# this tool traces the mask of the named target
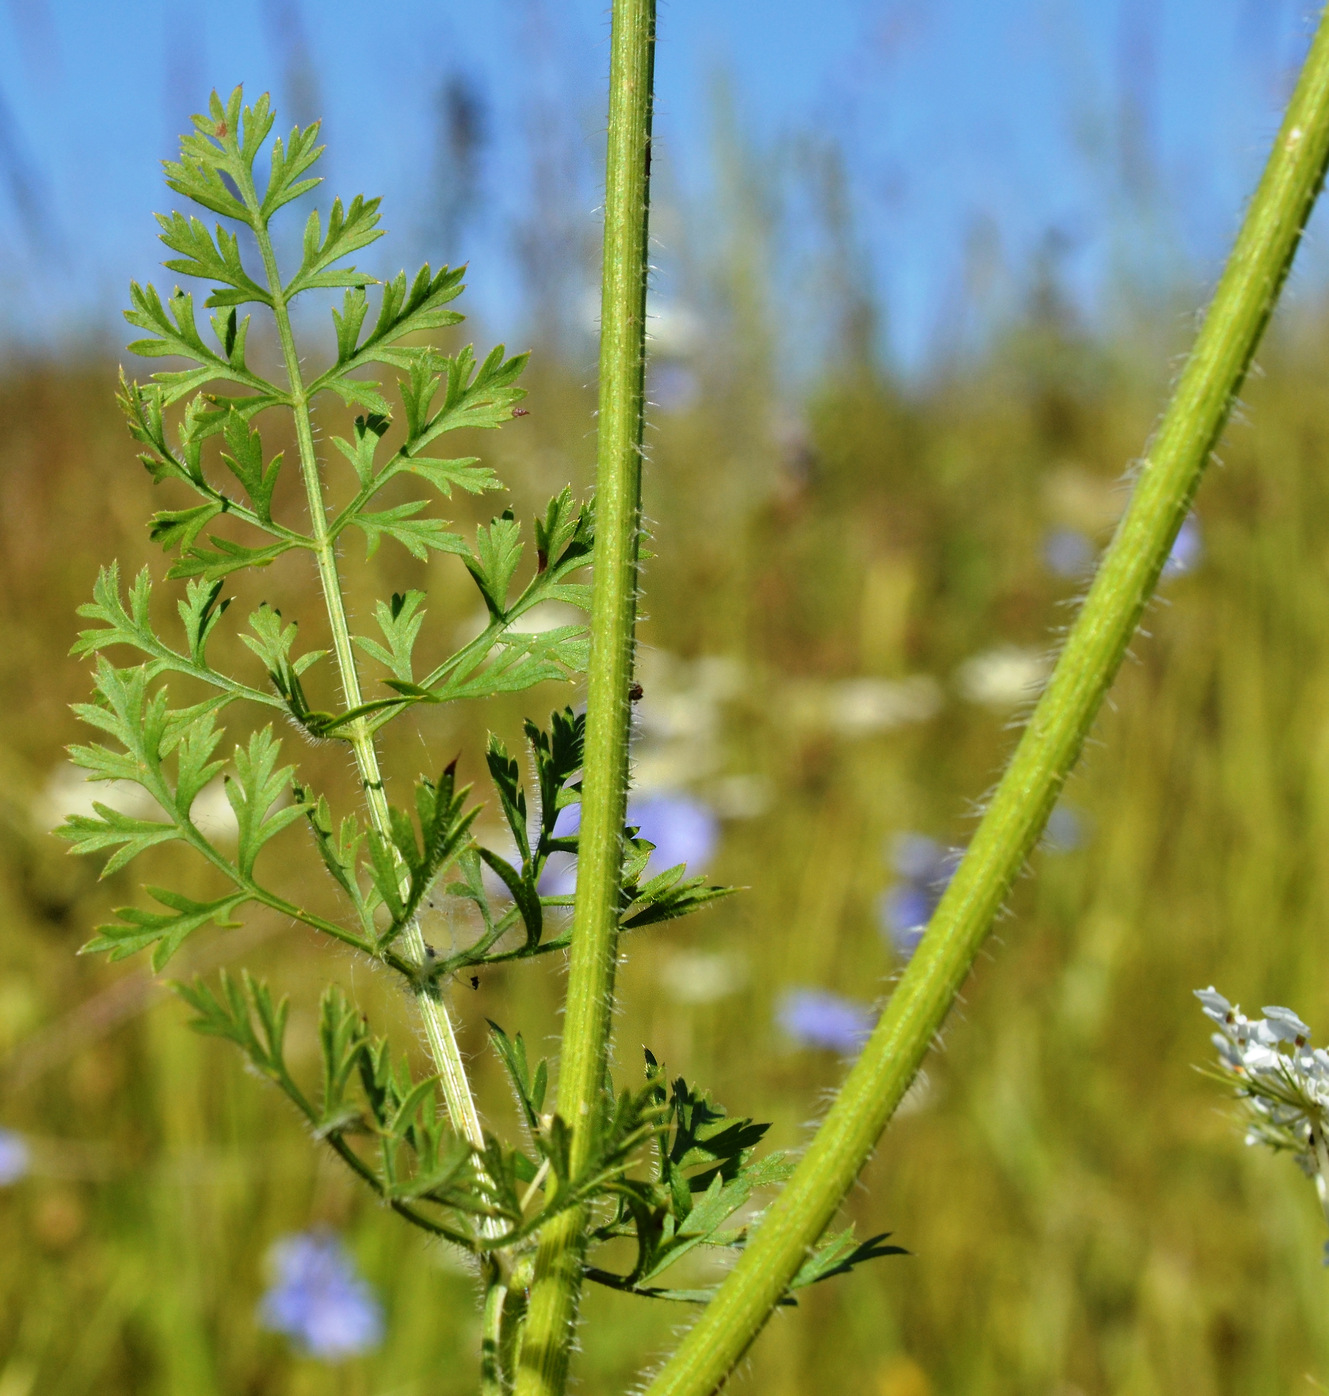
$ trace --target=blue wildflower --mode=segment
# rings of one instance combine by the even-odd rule
[[[656,845],[648,867],[654,874],[683,863],[694,868],[710,859],[718,840],[718,821],[709,807],[686,795],[662,793],[631,802],[627,814],[627,824],[638,826],[640,836]]]
[[[1199,521],[1192,513],[1183,522],[1162,571],[1164,577],[1179,576],[1193,571],[1199,564],[1203,555],[1203,539]]]
[[[693,406],[700,396],[701,384],[696,374],[684,365],[666,362],[652,367],[647,384],[647,394],[651,403],[667,412],[683,411]]]
[[[777,1009],[777,1020],[784,1033],[798,1045],[835,1051],[844,1056],[856,1055],[873,1028],[874,1016],[867,1006],[825,990],[803,988],[786,991]]]
[[[1073,851],[1081,847],[1085,841],[1086,833],[1083,818],[1070,807],[1058,804],[1052,811],[1048,819],[1042,844],[1049,852],[1064,853]]]
[[[1090,539],[1082,531],[1066,528],[1058,528],[1050,531],[1045,537],[1043,544],[1043,559],[1048,570],[1059,577],[1070,578],[1080,577],[1092,570],[1095,559],[1095,549]]]
[[[307,1232],[282,1238],[269,1253],[275,1281],[260,1303],[259,1320],[264,1327],[284,1334],[306,1354],[325,1361],[337,1361],[375,1349],[383,1340],[383,1311],[366,1282],[357,1274],[354,1263],[338,1238],[326,1232]]]
[[[918,834],[907,833],[896,836],[891,849],[890,861],[899,879],[877,902],[880,925],[898,954],[905,959],[911,957],[933,912],[953,874],[957,861],[957,852],[944,848],[934,840]]]
[[[9,1186],[21,1180],[29,1171],[31,1163],[30,1150],[27,1142],[23,1136],[11,1130],[0,1128],[0,1186]]]
[[[683,863],[695,870],[710,858],[718,842],[719,826],[715,813],[705,804],[689,796],[677,793],[660,793],[639,798],[629,803],[626,820],[628,825],[638,827],[639,836],[656,845],[648,865],[648,875],[654,875]],[[541,881],[541,891],[546,895],[570,895],[575,891],[576,861],[572,855],[556,854],[550,858]],[[560,811],[555,827],[556,835],[566,836],[579,830],[581,806],[576,803]]]

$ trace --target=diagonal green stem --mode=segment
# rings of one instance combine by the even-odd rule
[[[1132,498],[1048,684],[971,844],[870,1039],[789,1183],[776,1200],[739,1262],[693,1329],[647,1389],[647,1396],[710,1396],[740,1359],[841,1204],[940,1030],[1003,901],[1038,838],[1111,685],[1225,423],[1276,301],[1321,184],[1329,154],[1329,17],[1325,15],[1199,336],[1138,475]]]
[[[558,1113],[572,1126],[571,1169],[575,1176],[589,1154],[606,1074],[618,948],[623,830],[628,779],[629,702],[636,617],[644,379],[650,149],[655,25],[655,0],[613,0],[602,292],[595,545],[583,793],[573,937],[559,1072]],[[516,1386],[517,1396],[560,1396],[564,1391],[582,1279],[585,1207],[574,1205],[553,1219],[542,1232]]]
[[[359,708],[363,701],[323,493],[306,393],[288,307],[273,246],[262,216],[251,178],[242,182],[241,191],[248,208],[271,291],[273,311],[289,383],[289,400],[295,421],[301,470],[309,507],[313,546],[333,638],[333,646],[347,709]],[[453,1027],[435,981],[416,983],[414,990],[430,1049],[453,1126],[477,1148],[484,1148],[484,1136]],[[363,718],[350,723],[345,734],[353,751],[372,824],[391,849],[392,844],[389,810],[372,734]],[[412,919],[402,937],[416,964],[425,964],[426,946],[418,923]]]

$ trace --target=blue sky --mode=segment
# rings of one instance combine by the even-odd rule
[[[727,191],[716,186],[717,112],[726,91],[734,113],[733,159],[787,208],[771,251],[777,284],[816,243],[816,197],[799,190],[800,150],[842,150],[856,264],[885,309],[884,336],[894,361],[916,369],[1014,307],[1039,249],[1055,248],[1060,273],[1087,316],[1109,316],[1124,272],[1141,285],[1212,277],[1258,170],[1310,30],[1312,10],[1299,0],[824,0],[661,0],[658,61],[662,288],[687,285],[670,268],[705,254]],[[119,343],[116,315],[129,277],[170,279],[159,270],[151,213],[171,204],[157,165],[210,87],[272,91],[280,116],[323,115],[330,193],[383,193],[386,224],[400,236],[372,271],[421,257],[471,262],[472,301],[491,332],[517,343],[529,327],[521,276],[521,236],[542,242],[541,210],[557,205],[565,236],[594,236],[598,187],[593,155],[603,119],[609,12],[602,0],[378,0],[234,0],[222,7],[185,0],[7,0],[0,13],[0,334],[12,343],[56,344],[92,334]],[[475,209],[450,248],[438,248],[437,93],[449,78],[463,82],[485,110]],[[1329,259],[1316,244],[1305,259],[1299,285],[1320,284]]]

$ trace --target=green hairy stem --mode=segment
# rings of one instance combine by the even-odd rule
[[[1140,468],[1131,500],[1055,668],[976,834],[878,1024],[791,1180],[773,1204],[735,1268],[684,1341],[648,1388],[649,1396],[706,1396],[720,1385],[748,1347],[843,1201],[935,1039],[1015,878],[1033,849],[1126,652],[1260,341],[1321,184],[1329,154],[1329,17],[1323,17],[1265,169],[1187,364]]]
[[[597,515],[579,863],[557,1101],[559,1113],[572,1127],[571,1161],[574,1172],[585,1163],[591,1143],[590,1123],[605,1085],[621,910],[622,842],[628,780],[628,745],[638,566],[650,155],[655,17],[653,0],[614,0],[612,27],[602,293],[597,478]],[[516,1388],[518,1396],[563,1392],[580,1290],[586,1209],[574,1206],[553,1219],[542,1232]]]
[[[333,646],[347,712],[362,708],[363,700],[323,494],[306,389],[272,241],[259,214],[259,198],[251,179],[241,192],[254,217],[255,230],[272,297],[272,308],[289,383],[290,403],[295,422],[301,471],[309,507],[314,550],[333,640]],[[417,984],[414,992],[444,1098],[455,1128],[478,1148],[483,1147],[484,1137],[455,1033],[435,982]],[[391,830],[388,803],[370,725],[363,716],[348,723],[344,734],[351,745],[373,827],[390,846]],[[418,921],[412,917],[402,937],[411,958],[419,965],[425,962],[426,946]]]

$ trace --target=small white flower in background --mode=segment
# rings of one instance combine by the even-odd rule
[[[830,723],[833,729],[850,734],[868,735],[887,732],[903,725],[924,722],[936,715],[942,704],[941,688],[931,676],[917,675],[898,680],[867,678],[847,679],[831,686],[827,694]]]
[[[556,629],[577,624],[583,619],[583,613],[570,605],[555,601],[538,603],[509,626],[509,632],[515,634],[543,634]]]
[[[158,818],[161,812],[155,800],[144,788],[129,780],[95,781],[90,779],[85,771],[69,762],[61,762],[52,769],[42,789],[33,802],[32,815],[35,825],[46,832],[61,826],[68,817],[78,815],[89,817],[95,816],[94,804],[98,803],[133,818]]]
[[[205,837],[215,842],[233,842],[238,838],[239,830],[238,819],[227,795],[223,780],[218,778],[203,788],[195,798],[190,810],[190,819]]]
[[[1001,646],[972,657],[961,665],[955,676],[959,690],[965,699],[976,704],[997,708],[1006,708],[1037,697],[1050,671],[1049,657],[1042,651],[1012,646]]]
[[[1276,1151],[1291,1151],[1304,1172],[1314,1180],[1327,1222],[1329,1218],[1329,1059],[1329,1052],[1311,1045],[1311,1029],[1290,1009],[1278,1006],[1263,1007],[1264,1018],[1251,1020],[1212,987],[1195,991],[1205,1014],[1219,1029],[1211,1038],[1218,1052],[1222,1074],[1233,1082],[1238,1097],[1246,1101],[1250,1114],[1245,1143],[1249,1145],[1264,1144]],[[1329,1265],[1329,1243],[1325,1262]]]
[[[744,958],[734,953],[681,950],[666,961],[660,973],[661,986],[667,995],[677,1003],[689,1005],[704,1005],[718,1002],[740,991],[748,981],[748,965]]]
[[[0,1128],[0,1187],[13,1185],[28,1174],[31,1164],[30,1150],[27,1142],[22,1135],[8,1129]]]
[[[776,794],[774,783],[768,777],[758,774],[735,774],[720,778],[709,785],[707,791],[708,803],[720,819],[737,820],[756,818],[766,813],[774,803]]]
[[[683,358],[690,356],[701,344],[705,330],[704,320],[684,303],[653,298],[651,310],[647,317],[647,338],[651,345],[653,355]],[[599,294],[596,290],[595,295],[598,326]]]
[[[828,681],[804,680],[790,682],[778,699],[782,714],[799,727],[830,731],[851,738],[885,734],[904,726],[927,722],[941,710],[944,696],[941,687],[932,676],[919,674],[894,680],[864,677]]]

